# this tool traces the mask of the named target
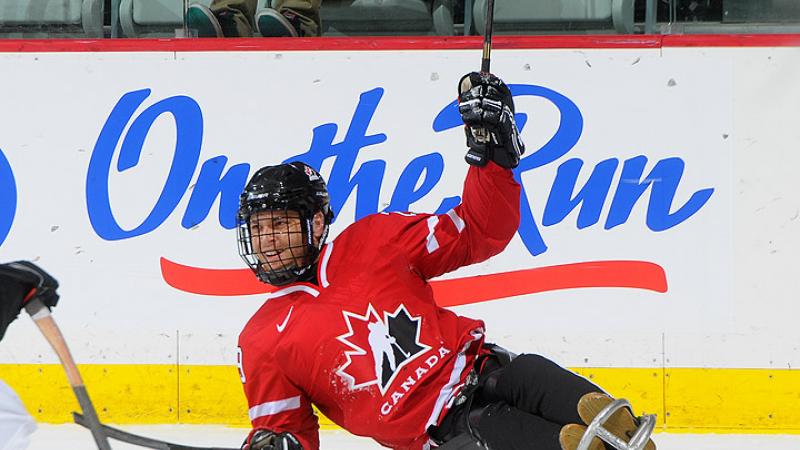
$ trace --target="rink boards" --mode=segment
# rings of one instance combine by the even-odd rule
[[[313,164],[327,177],[337,217],[333,237],[356,219],[378,211],[445,211],[457,204],[464,176],[463,135],[453,101],[459,76],[478,67],[480,40],[471,38],[381,39],[372,41],[355,39],[308,40],[49,42],[0,41],[0,69],[7,88],[0,113],[0,261],[34,259],[60,279],[62,298],[55,315],[79,362],[102,419],[119,423],[246,423],[246,408],[235,366],[237,333],[264,298],[267,287],[254,282],[237,256],[233,220],[239,191],[255,168],[297,157]],[[524,190],[520,231],[503,255],[447,275],[433,284],[440,302],[460,313],[486,320],[488,338],[518,352],[538,352],[576,369],[647,412],[655,412],[667,430],[800,432],[800,413],[795,406],[800,392],[796,256],[800,247],[800,183],[797,178],[800,104],[800,36],[640,37],[498,38],[491,67],[511,85],[528,152],[517,173]],[[0,376],[15,388],[38,420],[63,423],[76,406],[55,357],[28,319],[14,323],[0,346]]]

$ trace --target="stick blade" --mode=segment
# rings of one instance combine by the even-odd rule
[[[119,441],[138,446],[158,450],[240,450],[237,448],[211,447],[199,447],[182,445],[143,436],[131,433],[106,425],[100,424],[101,428],[106,435],[111,438]],[[75,423],[89,429],[89,425],[85,417],[79,413],[73,411],[73,419]]]

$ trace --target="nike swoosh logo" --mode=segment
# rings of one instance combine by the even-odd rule
[[[293,311],[293,304],[284,320],[281,324],[276,324],[276,328],[279,333],[282,333],[288,323],[290,317]]]

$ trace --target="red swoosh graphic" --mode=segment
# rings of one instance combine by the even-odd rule
[[[646,261],[594,261],[541,267],[494,274],[433,281],[431,283],[436,301],[441,306],[453,306],[484,302],[508,297],[549,291],[578,288],[603,287],[631,288],[649,290],[662,293],[667,292],[668,288],[665,271],[660,265]],[[161,257],[160,262],[163,279],[172,287],[190,293],[217,296],[232,296],[270,293],[274,288],[257,280],[249,269],[208,269],[182,265]]]

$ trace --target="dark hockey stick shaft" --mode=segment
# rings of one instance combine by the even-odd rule
[[[492,44],[493,26],[494,4],[494,0],[487,0],[487,5],[485,29],[484,36],[483,53],[481,67],[481,73],[490,73],[490,68]]]
[[[494,6],[494,0],[487,0],[487,6],[485,22],[483,52],[481,66],[481,73],[484,77],[490,73],[490,69],[492,42]],[[468,164],[481,167],[486,165],[488,162],[487,154],[484,148],[470,148],[464,158]],[[488,130],[481,128],[475,128],[471,130],[476,141],[485,145],[489,139]],[[462,85],[461,92],[465,89]],[[472,89],[469,85],[466,89]]]
[[[236,448],[206,447],[197,447],[177,444],[161,440],[138,435],[105,425],[101,424],[102,431],[109,437],[116,440],[137,446],[159,450],[239,450]],[[73,418],[75,423],[84,427],[88,427],[87,419],[78,413],[73,413]]]
[[[41,301],[34,299],[26,304],[25,308],[57,355],[66,373],[67,379],[75,394],[82,410],[87,417],[88,425],[99,450],[112,450],[107,438],[103,433],[100,427],[100,423],[82,379],[65,340],[49,310]]]

